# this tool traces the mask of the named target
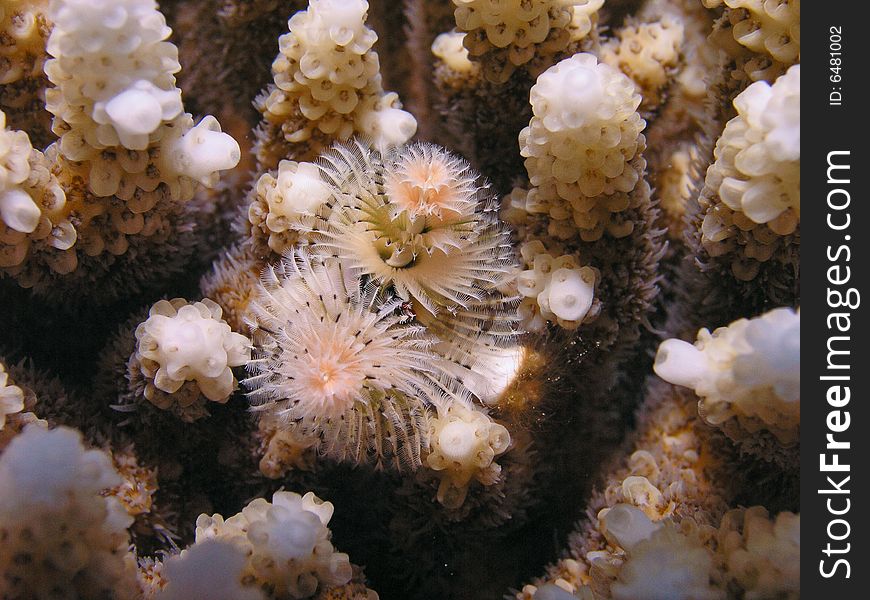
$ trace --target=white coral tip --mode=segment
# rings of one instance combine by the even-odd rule
[[[30,233],[34,231],[39,223],[41,214],[39,208],[26,192],[16,189],[11,189],[0,193],[0,219],[9,227],[14,230],[25,233]]]
[[[234,544],[226,541],[207,540],[193,545],[182,553],[167,560],[164,567],[165,587],[155,596],[159,600],[175,600],[191,598],[200,598],[206,600],[261,600],[265,597],[262,592],[254,587],[242,585],[246,560],[244,552]]]
[[[623,549],[630,552],[635,545],[651,536],[662,525],[658,523],[653,523],[641,509],[627,504],[618,504],[607,511],[603,518],[604,526],[608,534],[612,536]]]
[[[372,137],[375,146],[381,151],[404,144],[416,133],[417,127],[416,119],[409,112],[396,108],[389,107],[369,112],[363,119],[363,128],[365,133]]]
[[[197,125],[180,138],[173,153],[181,173],[206,185],[210,185],[212,176],[218,171],[231,169],[237,165],[241,156],[240,146],[231,136],[221,132],[219,124],[213,116],[207,116]]]
[[[368,3],[364,0],[311,0],[309,12],[316,15],[316,17],[322,20],[322,26],[328,30],[330,38],[334,43],[340,46],[345,46],[353,40],[355,33],[365,21],[365,17],[368,10]]]
[[[588,281],[580,270],[566,268],[562,268],[553,272],[549,292],[549,310],[554,313],[557,317],[566,321],[579,321],[586,315],[591,307],[593,299],[594,281]]]
[[[693,345],[678,339],[667,339],[659,346],[653,367],[656,374],[663,379],[675,385],[688,387],[694,389],[703,378],[708,370],[707,362],[702,352]]]
[[[315,164],[306,162],[298,163],[291,161],[280,161],[277,181],[277,188],[279,192],[279,197],[269,201],[269,207],[270,213],[283,216],[288,216],[300,214],[313,214],[317,208],[328,200],[332,193],[328,185],[321,179],[319,169]]]
[[[135,150],[143,150],[147,148],[149,135],[157,129],[163,121],[171,120],[182,112],[181,93],[179,89],[163,90],[146,80],[139,80],[130,87],[119,93],[103,105],[98,102],[94,108],[96,122],[102,122],[100,112],[104,111],[106,116],[117,132],[119,140],[124,147]]]
[[[457,420],[444,426],[438,436],[438,446],[442,454],[449,460],[462,464],[470,463],[473,459],[479,446],[476,434],[478,427],[476,423]]]
[[[454,31],[442,33],[436,37],[431,47],[432,53],[443,61],[450,69],[462,73],[468,72],[473,68],[473,64],[469,58],[468,51],[463,45],[464,33]]]

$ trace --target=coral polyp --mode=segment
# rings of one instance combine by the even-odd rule
[[[245,336],[231,331],[229,326],[222,320],[220,307],[209,299],[190,304],[180,298],[169,301],[160,301],[150,309],[148,318],[136,328],[137,349],[127,368],[140,371],[145,380],[144,396],[159,408],[166,409],[172,407],[187,420],[206,401],[222,403],[227,401],[238,384],[231,369],[248,363],[250,359],[250,342]]]
[[[800,1],[778,0],[162,0],[0,0],[0,598],[311,600],[443,599],[590,600],[799,598],[800,312]]]

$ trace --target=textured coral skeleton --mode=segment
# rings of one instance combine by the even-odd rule
[[[800,2],[792,0],[179,0],[0,0],[0,449],[0,596],[19,599],[431,599],[602,600],[798,598],[800,378]]]

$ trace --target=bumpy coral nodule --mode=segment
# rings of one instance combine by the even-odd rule
[[[148,318],[135,329],[137,347],[129,365],[130,369],[139,369],[146,380],[144,396],[160,409],[171,409],[187,420],[199,417],[207,401],[225,403],[238,385],[231,368],[245,365],[250,359],[250,341],[243,335],[233,332],[222,318],[221,307],[207,298],[199,302],[189,303],[183,299],[177,298],[170,301],[161,300],[150,309]]]
[[[714,37],[723,39],[717,40],[735,59],[738,67],[753,81],[764,80],[770,81],[780,74],[787,68],[800,61],[800,0],[787,0],[779,2],[768,2],[764,0],[701,0],[709,8],[723,8],[724,12]]]
[[[9,380],[9,376],[5,369],[4,365],[0,362],[0,431],[6,426],[7,418],[11,415],[15,415],[24,409],[24,394],[20,387],[12,384]]]
[[[617,238],[631,234],[632,223],[621,221],[618,214],[632,205],[632,194],[643,175],[645,164],[640,154],[646,145],[641,132],[646,124],[637,111],[641,98],[628,78],[608,65],[600,63],[594,55],[583,53],[564,60],[541,75],[530,93],[534,115],[529,126],[520,133],[519,140],[531,184],[536,188],[527,200],[526,209],[532,213],[547,213],[553,223],[550,227],[556,238],[569,238],[579,228],[582,240],[596,240],[606,231]]]
[[[708,169],[700,201],[705,211],[701,228],[701,243],[710,256],[732,258],[731,269],[736,278],[749,281],[758,274],[761,264],[784,252],[783,238],[797,232],[800,219],[800,65],[795,65],[772,85],[762,81],[754,83],[735,98],[734,103],[738,116],[728,122],[715,147],[716,161]]]
[[[27,133],[5,129],[6,117],[0,110],[0,171],[0,268],[14,274],[30,254],[31,245],[44,245],[60,251],[69,250],[77,241],[77,232],[66,214],[66,196],[51,169],[51,163],[42,153],[31,146]],[[58,272],[68,272],[62,262],[52,262],[52,269]]]
[[[85,450],[78,432],[67,427],[49,431],[31,424],[0,454],[0,536],[4,541],[0,559],[0,592],[9,597],[45,598],[70,593],[78,597],[136,598],[135,562],[128,550],[129,539],[126,528],[132,520],[115,499],[101,497],[100,492],[120,482],[107,454],[98,450]]]
[[[371,50],[378,36],[365,22],[369,5],[365,0],[312,0],[307,10],[296,13],[288,23],[290,31],[279,39],[280,53],[272,65],[274,82],[256,102],[264,117],[257,153],[258,161],[267,168],[273,168],[277,162],[274,146],[287,150],[302,147],[307,151],[291,150],[292,156],[309,161],[334,140],[346,141],[355,134],[367,135],[380,147],[384,148],[405,143],[416,132],[417,124],[412,115],[402,110],[397,94],[383,91],[377,52]]]
[[[242,578],[272,592],[275,599],[310,597],[319,589],[343,585],[351,580],[352,570],[347,554],[336,552],[330,541],[331,533],[327,526],[333,514],[333,505],[318,498],[310,491],[303,496],[289,492],[275,492],[271,503],[260,497],[247,505],[240,513],[225,520],[218,514],[212,516],[202,515],[197,520],[196,543],[188,552],[212,540],[230,542],[246,556]]]
[[[594,269],[588,266],[579,266],[576,259],[571,255],[563,255],[555,258],[547,252],[542,242],[536,240],[523,245],[521,253],[528,268],[517,275],[517,284],[520,292],[524,298],[520,307],[520,312],[525,328],[532,331],[540,331],[545,329],[547,321],[555,322],[567,329],[573,329],[579,326],[589,314],[595,304],[594,291],[597,275]]]
[[[694,345],[676,339],[666,340],[659,348],[654,369],[659,376],[672,383],[693,388],[700,398],[699,410],[704,420],[725,429],[726,433],[738,440],[752,436],[762,430],[769,431],[783,445],[792,445],[798,442],[800,419],[800,312],[781,307],[751,320],[742,319],[712,332],[702,328]]]
[[[493,82],[504,83],[516,69],[544,56],[557,55],[568,47],[571,42],[584,37],[594,28],[598,11],[603,4],[603,0],[574,0],[566,2],[561,0],[452,0],[456,6],[455,15],[458,29],[466,34],[463,43],[472,58],[481,62],[484,75]]]
[[[46,46],[45,74],[52,86],[45,91],[45,107],[54,117],[51,130],[60,138],[43,154],[33,151],[29,169],[17,168],[12,179],[2,185],[18,184],[19,190],[4,192],[3,268],[25,287],[35,287],[48,293],[48,283],[58,276],[97,277],[116,257],[158,246],[189,227],[181,207],[191,200],[198,185],[215,186],[219,172],[233,167],[240,161],[240,146],[209,115],[196,124],[184,111],[174,75],[179,69],[176,47],[165,40],[171,32],[153,0],[126,0],[120,3],[53,0],[47,8],[52,27]],[[24,193],[29,195],[42,215],[25,203]],[[148,278],[146,272],[131,277]]]
[[[201,598],[211,600],[263,600],[266,596],[258,589],[250,585],[243,585],[242,580],[246,563],[246,555],[244,550],[229,542],[215,540],[198,543],[166,561],[162,568],[162,582],[163,586],[155,596],[156,600],[183,600],[189,598]]]
[[[485,485],[493,483],[498,479],[501,469],[494,459],[506,451],[510,443],[510,434],[504,426],[494,422],[483,413],[465,407],[460,404],[454,404],[439,417],[432,420],[431,449],[426,458],[427,467],[439,473],[441,480],[437,495],[439,501],[448,507],[455,508],[461,505],[467,493],[468,486],[473,478]]]

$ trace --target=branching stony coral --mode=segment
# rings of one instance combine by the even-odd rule
[[[795,352],[774,353],[800,329],[795,314],[775,306],[799,306],[799,184],[799,3],[746,1],[354,0],[165,0],[165,21],[152,1],[5,0],[0,8],[0,94],[5,123],[0,138],[0,345],[5,353],[34,360],[39,370],[9,362],[1,399],[0,464],[33,427],[75,426],[91,446],[108,449],[120,477],[96,493],[95,506],[120,506],[111,538],[126,571],[110,588],[115,597],[377,598],[482,598],[509,594],[541,600],[682,597],[797,597],[796,559],[799,549],[796,483]],[[653,352],[661,340],[718,374],[701,397],[651,377]],[[246,335],[254,337],[248,380],[236,389],[231,369],[248,361]],[[282,490],[311,491],[336,503],[331,519],[312,498]],[[198,123],[181,105],[182,89],[188,112],[217,115],[237,146],[207,117]],[[130,578],[129,540],[139,562],[138,583]],[[714,331],[697,347],[686,344],[702,326]],[[221,183],[214,175],[240,163]],[[746,372],[748,360],[766,369]]]
[[[699,411],[704,420],[723,429],[730,437],[743,442],[747,449],[766,458],[777,456],[776,446],[793,446],[798,442],[800,419],[800,313],[788,308],[779,308],[751,320],[742,319],[712,332],[702,328],[695,346],[676,339],[666,340],[659,348],[654,367],[657,374],[672,383],[693,388],[700,398]],[[761,438],[771,435],[775,441],[765,443]]]
[[[205,401],[222,403],[227,401],[238,384],[230,368],[245,365],[250,359],[250,342],[245,336],[231,331],[229,326],[222,320],[220,307],[209,299],[189,304],[183,299],[178,298],[171,301],[162,300],[151,307],[148,318],[136,328],[137,349],[127,368],[131,370],[140,370],[145,379],[144,396],[159,408],[174,410],[187,421],[203,414]]]
[[[65,213],[66,197],[55,176],[50,170],[51,164],[42,153],[31,146],[27,133],[5,129],[0,134],[0,210],[0,244],[0,268],[13,269],[22,265],[31,251],[31,244],[46,244],[58,250],[68,250],[76,242],[77,232]],[[0,125],[5,126],[5,115],[0,111]]]
[[[793,255],[799,242],[800,192],[800,65],[795,65],[771,86],[765,82],[755,82],[735,98],[734,103],[738,116],[728,122],[715,148],[716,161],[708,169],[700,202],[704,211],[700,229],[701,244],[709,255],[711,263],[728,262],[734,277],[743,281],[755,278],[768,262],[774,264],[766,270],[775,269],[782,263],[787,274],[796,259]]]
[[[787,68],[800,61],[800,0],[790,0],[774,3],[761,0],[701,0],[705,7],[723,10],[713,39],[735,58],[737,68],[753,81],[762,80],[772,81]]]
[[[279,255],[297,243],[306,240],[299,230],[305,218],[316,215],[321,206],[331,199],[333,192],[321,178],[319,168],[314,163],[282,160],[275,175],[266,172],[256,181],[255,196],[248,209],[248,218],[252,227],[252,237],[257,243],[265,237],[269,250]]]
[[[35,394],[25,384],[17,385],[0,358],[0,452],[27,426],[32,423],[43,427],[47,425],[46,421],[42,420],[33,412],[36,402]]]
[[[4,365],[0,364],[0,431],[6,426],[7,418],[11,415],[15,415],[24,409],[24,394],[20,387],[14,385],[9,381],[9,377]]]
[[[437,498],[448,507],[455,508],[461,505],[465,497],[471,479],[475,478],[485,485],[497,481],[501,468],[493,461],[496,457],[506,451],[510,443],[510,435],[505,427],[487,418],[483,413],[475,411],[457,403],[444,410],[442,415],[432,421],[431,450],[426,459],[427,466],[438,472],[441,479]]]
[[[504,83],[517,68],[533,61],[565,51],[571,42],[584,37],[594,28],[598,9],[603,5],[603,0],[579,0],[575,1],[549,0],[510,0],[501,2],[488,0],[454,0],[457,29],[465,33],[463,44],[472,56],[480,59],[485,77],[497,83]]]
[[[516,597],[523,599],[534,598],[537,589],[545,585],[555,585],[567,591],[591,594],[593,598],[643,598],[696,597],[725,598],[725,580],[711,551],[715,532],[734,492],[731,473],[722,457],[722,442],[699,419],[693,397],[659,381],[650,381],[647,398],[638,415],[638,428],[616,466],[605,475],[601,490],[595,493],[587,506],[587,517],[569,539],[568,554],[549,567],[543,577],[524,587]],[[660,569],[663,554],[668,557],[669,565]]]
[[[45,43],[50,27],[45,12],[47,2],[39,1],[11,0],[0,5],[0,82],[0,110],[6,111],[12,128],[27,130],[40,144],[49,142],[50,116],[44,109],[44,91],[46,83],[43,67],[46,58]]]
[[[617,32],[617,37],[601,49],[604,62],[618,68],[631,77],[641,90],[643,108],[649,110],[660,102],[661,91],[668,83],[669,77],[679,61],[680,48],[684,35],[684,24],[678,19],[667,16],[656,22],[628,25]]]
[[[45,107],[53,114],[52,131],[61,138],[49,147],[45,158],[34,151],[30,170],[17,169],[13,185],[28,181],[29,195],[47,218],[41,218],[32,208],[26,213],[21,189],[16,192],[16,217],[6,223],[4,271],[17,279],[21,285],[49,292],[48,282],[105,276],[105,269],[121,255],[147,253],[148,244],[159,254],[159,246],[181,236],[193,219],[181,207],[192,198],[197,184],[215,185],[218,172],[235,166],[241,155],[236,141],[221,132],[217,121],[211,116],[194,125],[191,115],[182,113],[181,92],[175,85],[174,74],[179,68],[175,46],[163,40],[171,33],[153,1],[133,0],[117,4],[55,0],[41,17],[51,21],[51,34],[46,41],[45,74],[51,85],[46,91]],[[136,286],[143,284],[144,272],[132,270],[128,276]],[[122,295],[122,290],[112,289],[112,295]]]
[[[520,133],[520,144],[531,183],[536,188],[527,201],[527,211],[548,213],[552,219],[550,229],[554,237],[570,237],[573,229],[580,228],[582,239],[591,241],[600,237],[606,229],[609,234],[620,237],[630,234],[632,223],[620,221],[617,214],[632,205],[631,195],[643,173],[644,163],[637,160],[644,147],[644,138],[640,133],[645,124],[636,111],[641,99],[626,76],[601,63],[592,54],[579,54],[556,65],[542,75],[531,92],[531,101],[535,114],[528,128]]]
[[[327,527],[334,510],[331,503],[322,501],[310,492],[303,496],[289,492],[276,492],[271,503],[261,498],[252,501],[238,514],[225,520],[218,514],[211,516],[201,515],[197,522],[197,540],[190,553],[199,545],[210,540],[227,541],[243,551],[247,558],[242,575],[243,580],[252,580],[277,599],[310,597],[316,590],[346,584],[352,578],[352,568],[347,555],[336,552],[330,541],[331,534]]]
[[[574,256],[566,254],[555,258],[547,252],[545,247],[539,239],[524,244],[521,251],[527,269],[517,276],[517,283],[520,293],[524,296],[520,309],[524,327],[532,331],[539,331],[545,328],[547,322],[555,322],[564,328],[573,329],[580,325],[587,316],[594,317],[598,313],[593,307],[600,308],[600,302],[594,298],[595,281],[598,276],[593,268],[587,266],[579,267]]]
[[[274,81],[257,100],[258,109],[263,113],[263,122],[258,130],[257,159],[267,169],[274,168],[282,156],[311,160],[334,139],[346,140],[355,134],[366,134],[385,146],[404,143],[416,132],[416,122],[410,114],[402,110],[396,94],[382,90],[378,54],[371,49],[378,35],[364,23],[369,4],[364,0],[313,0],[307,10],[296,13],[288,24],[290,32],[279,39],[280,53],[272,66]]]
[[[12,441],[0,457],[0,535],[5,541],[0,557],[0,589],[6,596],[39,598],[68,593],[84,597],[137,598],[134,560],[127,548],[128,540],[126,528],[131,520],[118,502],[100,495],[101,491],[118,483],[119,478],[106,454],[97,450],[84,450],[79,433],[67,427],[50,431],[31,425]]]
[[[167,560],[162,569],[162,585],[153,597],[160,600],[180,600],[193,597],[211,600],[261,600],[266,597],[261,591],[250,585],[246,586],[242,584],[243,572],[246,560],[245,552],[231,543],[218,541],[206,541],[195,545],[181,554]]]
[[[626,559],[619,572],[618,579],[611,586],[611,593],[615,600],[667,598],[684,599],[721,600],[725,598],[725,593],[711,585],[714,562],[697,535],[687,535],[668,523],[656,528],[641,511],[627,509],[622,505],[617,505],[604,516],[605,526],[608,532],[626,552]],[[623,513],[631,511],[634,522],[623,529],[626,519]]]
[[[799,598],[800,594],[800,515],[784,511],[773,517],[769,516],[768,512],[763,506],[754,506],[749,508],[730,511],[723,517],[718,533],[718,558],[724,561],[724,569],[734,588],[746,590],[746,598],[778,597],[787,598]]]

